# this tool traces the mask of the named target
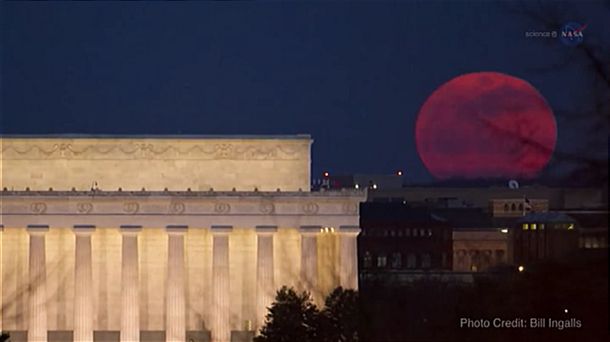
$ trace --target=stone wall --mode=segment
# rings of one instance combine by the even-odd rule
[[[284,191],[310,190],[310,147],[312,140],[306,135],[298,136],[226,138],[203,137],[185,138],[127,138],[105,137],[90,138],[84,137],[27,138],[1,137],[0,188],[18,191],[28,188],[32,190],[47,190],[51,188],[58,190],[88,190],[94,187],[104,190],[142,190],[162,190],[166,188],[177,191],[206,191],[212,188],[218,191],[252,191],[256,188],[262,191],[274,191],[279,188]]]

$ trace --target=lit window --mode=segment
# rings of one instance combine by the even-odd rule
[[[523,231],[524,230],[528,230],[529,229],[529,225],[526,223],[525,222],[522,226]]]
[[[537,227],[536,223],[532,223],[531,226],[531,230],[536,230],[537,228]]]
[[[543,230],[545,229],[545,224],[543,223],[540,224],[540,229]]]
[[[569,224],[567,228],[569,230],[573,230],[574,228],[574,224]]]
[[[432,236],[432,231],[433,230],[429,229],[428,228],[427,233],[429,237]]]
[[[385,268],[387,264],[387,259],[385,255],[381,255],[377,257],[377,267],[380,268]]]

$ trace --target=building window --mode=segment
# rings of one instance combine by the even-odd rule
[[[425,235],[425,231],[423,228],[419,230],[419,233],[421,237],[424,237]]]
[[[431,257],[429,253],[424,253],[423,255],[422,253],[421,263],[421,267],[425,269],[431,267]]]
[[[531,226],[531,230],[536,230],[537,228],[537,227],[536,223],[532,223]]]
[[[567,229],[569,230],[573,230],[574,228],[574,224],[570,223],[572,224],[568,224]]]
[[[418,235],[418,229],[414,228],[413,231],[413,237],[417,237]]]
[[[432,229],[427,229],[427,234],[430,238],[432,235]]]
[[[402,268],[402,257],[401,253],[397,252],[396,252],[392,254],[391,267],[395,269],[399,269]]]
[[[372,266],[372,256],[370,252],[368,251],[366,251],[364,255],[363,262],[363,267],[366,268],[371,268]]]
[[[516,207],[515,203],[512,203],[511,206],[511,211],[516,211]]]
[[[385,268],[387,265],[387,257],[384,255],[382,254],[377,257],[377,267],[380,268]]]
[[[415,254],[411,253],[410,252],[407,256],[407,263],[406,267],[411,269],[416,268],[416,258]]]
[[[504,211],[507,212],[509,211],[509,207],[508,203],[505,203],[504,206]]]
[[[546,224],[543,223],[539,224],[539,226],[540,230],[544,230],[545,229],[545,225]]]
[[[523,211],[523,205],[521,202],[519,205],[519,211]]]
[[[496,263],[504,263],[505,261],[505,251],[503,250],[498,249],[496,250],[495,251],[495,257]]]
[[[526,223],[525,222],[522,226],[523,231],[524,230],[528,230],[529,229],[529,225]]]

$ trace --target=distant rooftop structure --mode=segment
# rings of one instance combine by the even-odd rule
[[[555,212],[551,211],[549,212],[533,212],[526,215],[516,220],[518,223],[535,222],[541,222],[548,223],[546,222],[554,223],[552,222],[561,223],[577,223],[572,217],[567,214],[560,212]]]
[[[316,177],[313,179],[312,186],[313,189],[342,189],[346,188],[355,189],[368,189],[372,191],[379,190],[401,189],[403,186],[403,175],[402,171],[397,171],[392,174],[362,174],[340,175],[334,175],[325,171],[320,177]]]

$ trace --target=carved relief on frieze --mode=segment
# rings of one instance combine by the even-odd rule
[[[180,214],[184,213],[185,209],[185,204],[182,202],[176,201],[172,201],[169,206],[169,213],[172,214]]]
[[[123,211],[128,214],[134,214],[138,212],[139,210],[139,203],[135,202],[125,202],[123,206]]]
[[[45,203],[41,202],[35,202],[37,203],[32,203],[30,207],[31,211],[36,214],[43,214],[45,213],[47,209],[47,205]]]
[[[190,144],[182,142],[174,143],[162,141],[144,142],[136,140],[122,140],[86,143],[73,143],[69,142],[51,143],[26,141],[25,142],[5,140],[2,149],[3,158],[8,159],[36,158],[49,159],[105,159],[109,158],[126,159],[142,158],[147,159],[196,159],[219,160],[223,159],[238,160],[297,160],[309,157],[309,141],[281,143],[263,141],[215,142],[214,140],[194,142]]]
[[[313,202],[310,202],[303,204],[302,209],[305,214],[310,215],[316,214],[318,212],[319,208],[318,204]]]
[[[77,203],[77,212],[81,214],[89,214],[93,209],[93,204],[88,202]]]
[[[259,211],[263,214],[273,214],[275,211],[275,206],[273,202],[266,200],[262,201],[259,206]]]
[[[230,204],[222,202],[218,203],[216,203],[214,208],[214,212],[220,214],[230,213],[231,208]]]

